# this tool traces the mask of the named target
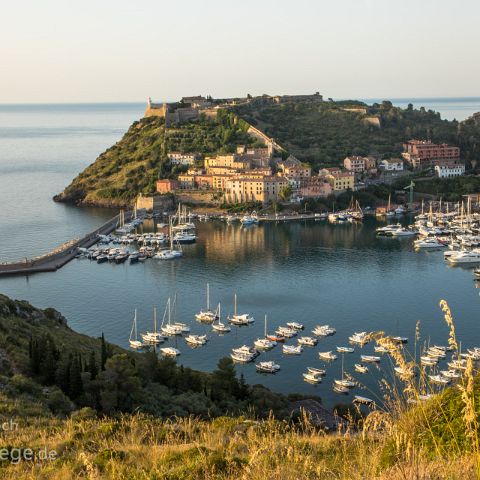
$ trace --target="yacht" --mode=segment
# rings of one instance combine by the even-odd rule
[[[295,336],[297,336],[298,331],[295,329],[290,328],[281,326],[281,327],[278,328],[275,333],[279,335],[281,335],[287,338],[291,338]]]
[[[456,255],[453,255],[447,258],[448,261],[453,264],[477,263],[480,263],[480,252],[470,251],[466,251],[464,252],[460,252]]]
[[[447,385],[450,383],[450,379],[439,374],[437,375],[429,375],[429,378],[432,383],[443,385]]]
[[[382,345],[377,345],[379,346],[374,346],[374,349],[375,353],[387,353],[389,352],[387,348],[386,347]]]
[[[440,373],[443,377],[450,379],[456,379],[461,378],[461,375],[454,370],[441,370]]]
[[[263,361],[265,362],[260,362],[256,364],[256,370],[263,373],[275,373],[279,371],[280,370],[280,366],[272,361]]]
[[[357,404],[361,404],[369,406],[375,406],[375,401],[367,397],[356,395],[352,401],[352,403]]]
[[[235,293],[234,298],[234,314],[233,316],[228,318],[229,322],[236,325],[248,325],[254,322],[256,320],[247,313],[241,314],[237,314],[237,296]]]
[[[334,383],[333,386],[333,390],[335,393],[344,394],[348,394],[350,390],[349,388],[341,385],[338,385]]]
[[[216,315],[218,320],[217,323],[212,323],[212,329],[218,332],[219,333],[227,333],[231,331],[231,327],[225,324],[221,321],[221,306],[219,302],[217,309]]]
[[[427,239],[423,239],[415,240],[414,243],[415,247],[420,248],[442,248],[446,246],[447,245],[436,238],[425,238]]]
[[[144,334],[142,334],[142,338],[145,343],[152,344],[157,344],[161,343],[165,340],[164,336],[160,333],[157,332],[157,327],[156,308],[154,308],[154,327],[153,332],[148,332],[148,331]]]
[[[414,230],[410,230],[405,228],[399,228],[401,229],[397,229],[390,232],[390,235],[394,237],[399,237],[414,236],[418,235],[418,231]]]
[[[298,344],[308,346],[315,346],[318,342],[318,340],[316,338],[305,336],[297,338]]]
[[[138,340],[137,329],[137,310],[135,309],[134,317],[132,325],[132,328],[130,333],[129,342],[130,347],[137,349],[143,347],[143,346],[142,342]]]
[[[276,342],[268,339],[267,336],[267,315],[265,315],[264,328],[264,338],[259,338],[255,340],[254,345],[257,349],[262,350],[269,350],[276,346]]]
[[[438,362],[438,359],[433,357],[427,356],[421,356],[420,359],[421,365],[428,366],[436,366]]]
[[[230,355],[232,359],[236,362],[243,363],[248,363],[253,361],[255,357],[256,356],[250,353],[244,353],[246,352],[232,350],[232,352]]]
[[[394,230],[395,231],[396,231],[402,228],[402,224],[390,224],[392,225],[387,225],[383,227],[380,227],[376,229],[376,234],[379,236],[390,236]]]
[[[217,318],[217,313],[212,311],[210,308],[210,298],[209,283],[207,283],[206,304],[206,309],[205,311],[201,310],[200,312],[195,315],[196,320],[207,323],[213,323]]]

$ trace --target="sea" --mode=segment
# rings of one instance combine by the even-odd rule
[[[368,345],[327,365],[319,359],[318,353],[346,345],[352,332],[380,330],[388,334],[407,336],[413,349],[416,323],[420,322],[421,339],[417,341],[417,352],[428,343],[446,344],[448,333],[439,305],[441,298],[448,301],[464,348],[480,344],[480,292],[469,268],[450,268],[445,264],[441,251],[415,252],[410,239],[388,239],[375,237],[376,220],[370,219],[361,224],[333,225],[320,221],[298,221],[286,223],[267,223],[247,228],[218,221],[199,222],[197,244],[185,246],[183,258],[169,262],[149,260],[142,264],[98,264],[85,259],[74,260],[57,272],[15,277],[0,278],[0,292],[17,299],[25,299],[39,307],[54,307],[63,313],[72,329],[93,336],[105,335],[108,341],[127,348],[134,312],[137,308],[139,331],[152,330],[154,307],[161,324],[168,298],[176,296],[175,319],[189,325],[193,333],[207,334],[210,340],[205,347],[192,349],[180,338],[167,341],[182,350],[177,362],[200,370],[212,371],[221,357],[229,355],[231,348],[251,343],[263,335],[266,315],[268,332],[290,321],[304,323],[306,336],[316,324],[329,324],[337,329],[336,335],[320,340],[318,346],[305,349],[301,356],[285,356],[279,346],[259,358],[278,361],[282,369],[275,375],[259,375],[252,364],[236,366],[250,383],[261,383],[278,392],[319,395],[327,406],[350,399],[352,395],[342,398],[332,392],[332,380],[341,376],[342,362],[346,372],[352,373],[361,353],[373,354],[373,345]],[[80,208],[53,202],[52,198],[103,151],[120,139],[130,124],[143,115],[144,103],[120,104],[0,105],[0,262],[29,258],[43,253],[72,238],[92,230],[116,213],[110,209]],[[210,285],[210,304],[215,308],[220,302],[223,319],[233,312],[233,296],[237,294],[239,312],[249,312],[256,320],[252,326],[233,328],[231,333],[221,336],[194,320],[194,314],[206,306],[206,283]],[[444,118],[461,120],[480,110],[480,98],[465,99],[409,99],[393,100],[398,105],[412,104],[438,110]],[[359,384],[354,393],[380,399],[382,394],[379,384],[383,377],[392,377],[392,364],[383,357],[378,367],[371,366],[368,375],[355,374]],[[321,384],[314,386],[303,382],[302,373],[309,367],[327,367],[327,375]],[[154,231],[155,224],[150,220],[142,228]]]

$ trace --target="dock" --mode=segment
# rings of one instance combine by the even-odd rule
[[[58,270],[74,258],[77,254],[79,248],[88,248],[97,243],[99,239],[99,235],[108,235],[119,226],[120,219],[120,215],[116,215],[94,231],[89,233],[83,237],[78,239],[73,239],[65,243],[61,246],[41,256],[17,262],[8,262],[0,264],[0,276],[15,275],[28,275],[43,272],[52,272]],[[125,222],[132,216],[130,212],[125,215]]]

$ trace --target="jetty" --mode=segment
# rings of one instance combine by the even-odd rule
[[[65,265],[77,255],[80,248],[88,248],[97,243],[100,235],[108,235],[120,226],[121,217],[120,213],[106,222],[94,231],[87,234],[81,238],[71,240],[43,255],[31,259],[25,258],[24,261],[0,263],[0,276],[15,275],[29,275],[35,273],[56,271]],[[132,212],[127,212],[124,216],[126,222],[132,217]]]

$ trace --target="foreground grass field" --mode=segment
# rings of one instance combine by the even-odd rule
[[[163,421],[141,415],[134,415],[99,421],[93,418],[77,418],[89,415],[86,410],[67,420],[34,420],[5,436],[10,445],[55,451],[59,458],[55,461],[3,463],[0,473],[1,479],[70,479],[74,478],[153,479],[291,479],[456,479],[460,480],[478,478],[476,472],[477,456],[473,452],[432,457],[431,450],[424,451],[421,445],[405,447],[399,437],[377,427],[377,431],[347,432],[327,435],[320,433],[309,426],[307,421],[296,427],[270,420],[257,422],[241,418],[234,419],[221,417],[211,421],[202,421],[188,418]]]

